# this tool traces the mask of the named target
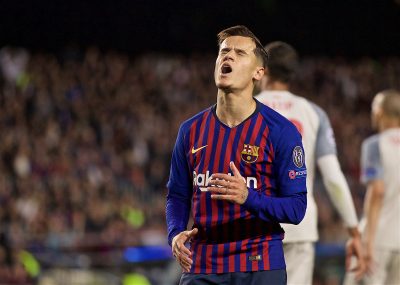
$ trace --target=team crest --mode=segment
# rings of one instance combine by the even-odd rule
[[[255,146],[247,144],[244,144],[243,149],[241,153],[241,157],[244,162],[249,163],[254,163],[258,158],[258,156],[259,146]]]
[[[293,163],[299,168],[303,167],[304,163],[304,157],[303,150],[300,146],[296,146],[293,150],[292,159],[293,157]]]

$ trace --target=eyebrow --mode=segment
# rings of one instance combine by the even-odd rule
[[[246,54],[248,54],[246,50],[238,48],[232,48],[237,52],[242,52]],[[233,49],[229,47],[224,47],[226,48],[222,48],[220,51],[220,52],[225,51],[227,51],[225,52],[229,51]]]

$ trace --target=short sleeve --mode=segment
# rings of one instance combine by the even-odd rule
[[[383,171],[379,149],[379,136],[374,136],[369,138],[363,142],[362,146],[361,157],[361,182],[366,184],[372,180],[378,179],[382,179]]]
[[[283,196],[289,196],[297,193],[306,192],[306,181],[307,171],[305,163],[305,154],[300,133],[297,130],[294,125],[290,125],[283,130],[277,143],[274,164],[276,171],[276,178],[278,190],[278,193]]]
[[[316,159],[324,156],[333,154],[336,155],[337,153],[336,144],[333,130],[329,119],[327,115],[321,108],[314,104],[312,105],[316,112],[318,116],[319,120],[319,126],[317,134],[315,151],[315,155]]]

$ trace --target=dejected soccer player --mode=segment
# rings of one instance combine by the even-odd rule
[[[168,239],[174,255],[184,271],[181,278],[180,284],[286,284],[286,273],[282,242],[284,232],[279,223],[298,224],[303,218],[306,208],[306,169],[304,152],[300,134],[292,123],[273,110],[255,100],[252,95],[255,83],[263,77],[267,54],[259,41],[252,32],[243,26],[236,26],[221,31],[218,35],[219,53],[216,61],[214,76],[217,88],[217,103],[184,122],[180,127],[172,156],[166,207],[166,216],[168,231]],[[194,223],[191,230],[186,230],[191,211]]]

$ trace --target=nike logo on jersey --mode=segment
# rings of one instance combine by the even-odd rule
[[[206,145],[201,147],[200,147],[196,149],[193,148],[195,147],[192,147],[191,153],[194,154],[200,150],[208,146]]]

